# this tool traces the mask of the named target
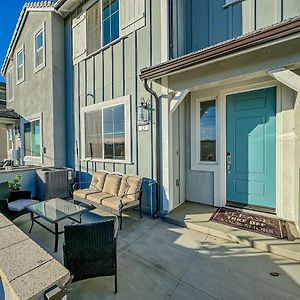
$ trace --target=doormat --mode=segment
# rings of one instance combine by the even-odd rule
[[[261,234],[274,237],[278,239],[287,239],[287,231],[285,225],[285,221],[283,220],[268,217],[254,214],[246,213],[226,208],[220,208],[211,216],[210,220],[214,222],[223,224],[237,228],[250,231]]]

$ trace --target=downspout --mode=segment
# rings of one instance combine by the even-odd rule
[[[160,158],[160,136],[159,132],[160,126],[160,115],[159,102],[159,98],[155,91],[151,88],[150,88],[148,84],[147,79],[145,79],[144,82],[144,86],[147,92],[149,92],[154,97],[155,101],[156,112],[155,116],[156,122],[156,145],[155,149],[156,157],[156,181],[157,185],[156,192],[156,210],[153,216],[155,218],[159,217],[160,209],[160,175],[161,171]]]

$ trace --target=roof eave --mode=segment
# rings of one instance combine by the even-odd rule
[[[58,0],[54,5],[54,7],[58,12],[61,16],[65,18],[66,17],[74,11],[83,0]]]
[[[5,73],[7,69],[9,62],[10,57],[11,59],[11,53],[13,50],[18,40],[23,27],[27,16],[30,11],[34,11],[47,10],[54,11],[53,1],[42,1],[40,2],[31,2],[25,3],[20,13],[15,29],[6,54],[3,64],[1,68],[1,75],[5,76]]]

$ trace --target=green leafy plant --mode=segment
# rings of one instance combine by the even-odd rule
[[[10,191],[19,191],[21,187],[20,180],[21,179],[21,175],[16,175],[14,179],[12,181],[8,181],[8,184]]]

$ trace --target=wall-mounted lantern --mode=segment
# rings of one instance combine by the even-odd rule
[[[150,100],[146,100],[143,98],[141,98],[141,100],[140,104],[137,108],[138,118],[138,126],[145,126],[150,124],[151,120],[151,111],[152,109]]]
[[[14,128],[14,134],[17,139],[21,138],[20,137],[20,129],[18,125],[17,124]]]

